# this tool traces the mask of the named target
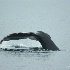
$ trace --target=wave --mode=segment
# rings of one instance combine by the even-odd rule
[[[13,45],[2,45],[1,47],[0,45],[0,50],[9,51],[30,51],[28,52],[37,51],[44,51],[46,50],[41,47],[29,47],[25,46]]]

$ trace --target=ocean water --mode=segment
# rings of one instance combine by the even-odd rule
[[[0,70],[70,70],[70,51],[65,50],[59,51],[39,51],[27,52],[13,51],[6,51],[0,50]]]
[[[70,70],[70,0],[0,0],[0,40],[1,40],[8,35],[13,33],[24,32],[22,33],[27,32],[32,32],[43,31],[49,34],[54,42],[58,47],[58,48],[63,50],[59,51],[37,51],[29,52],[25,51],[27,52],[13,51],[8,51],[0,50],[0,70]],[[18,44],[21,44],[22,46],[23,41],[21,40],[22,41]],[[28,46],[29,44],[31,45],[33,45],[29,43],[31,42],[28,42]],[[32,43],[34,44],[33,46],[37,43]],[[5,48],[5,44],[4,42],[4,46]],[[25,43],[27,43],[26,40]]]

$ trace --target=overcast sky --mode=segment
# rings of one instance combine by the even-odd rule
[[[6,36],[11,33],[18,32],[26,32],[35,31],[33,32],[39,31],[43,31],[49,34],[54,42],[55,42],[58,47],[59,45],[59,48],[64,47],[69,48],[70,44],[69,45],[70,39],[70,0],[0,0],[0,40],[5,36]]]

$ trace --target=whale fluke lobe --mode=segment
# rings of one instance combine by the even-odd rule
[[[4,41],[14,40],[25,39],[30,38],[28,39],[39,41],[41,44],[43,49],[47,50],[51,50],[54,51],[59,50],[59,49],[51,39],[51,37],[46,33],[42,31],[37,31],[37,33],[30,32],[28,33],[13,33],[3,38],[0,42],[0,44]]]

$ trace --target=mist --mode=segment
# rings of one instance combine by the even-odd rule
[[[22,33],[27,32],[32,32],[43,31],[47,33],[51,36],[52,39],[59,48],[62,49],[70,50],[70,42],[69,44],[70,40],[70,0],[0,0],[0,40],[4,38],[6,36],[13,33],[24,32]]]

